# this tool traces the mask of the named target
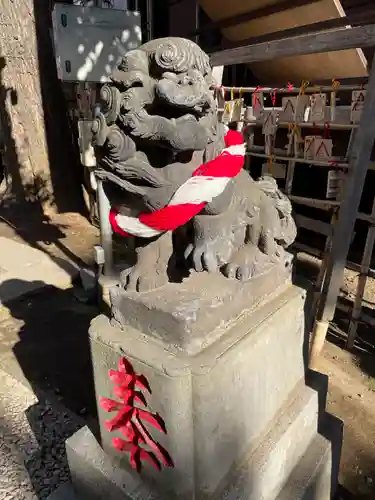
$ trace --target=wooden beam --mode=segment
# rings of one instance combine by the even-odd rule
[[[268,33],[243,40],[232,41],[227,40],[225,46],[219,49],[228,49],[251,45],[258,43],[274,41],[289,37],[330,30],[336,28],[343,28],[349,26],[354,27],[360,25],[367,25],[375,22],[375,14],[374,9],[369,10],[368,8],[365,9],[358,9],[353,14],[342,17],[320,21],[315,23],[288,28],[284,30]]]
[[[171,0],[168,4],[169,7],[172,6],[176,5],[182,2],[184,0]]]
[[[319,0],[284,0],[283,2],[262,7],[251,11],[238,14],[218,21],[214,21],[206,24],[191,35],[200,34],[217,29],[223,29],[241,24],[247,22],[248,22],[275,14],[302,6],[318,2]]]
[[[333,29],[329,31],[292,36],[286,36],[285,31],[291,31],[286,30],[279,33],[280,38],[272,41],[260,42],[241,47],[216,52],[211,55],[211,62],[212,66],[231,65],[256,62],[291,56],[297,56],[318,53],[345,50],[345,49],[371,47],[375,45],[375,24],[365,25],[348,29],[344,27]],[[345,20],[345,24],[351,24],[348,18],[339,18],[337,21]],[[314,25],[323,23],[314,23]]]
[[[312,231],[316,233],[321,234],[327,236],[332,236],[333,228],[331,224],[315,219],[298,214],[294,214],[294,218],[296,223],[298,227]]]
[[[322,260],[324,255],[323,251],[298,242],[293,242],[291,249],[308,254],[310,254]],[[346,268],[351,270],[355,272],[360,272],[360,265],[356,263],[352,262],[348,260],[346,263]],[[375,270],[370,268],[368,276],[375,279]]]

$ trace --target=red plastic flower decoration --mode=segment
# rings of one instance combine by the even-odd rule
[[[148,391],[151,395],[151,389],[145,376],[136,373],[128,360],[124,357],[119,360],[118,370],[109,370],[109,376],[114,385],[113,394],[118,400],[102,397],[99,405],[107,412],[117,412],[113,418],[105,422],[105,426],[109,432],[120,431],[125,439],[118,437],[113,438],[112,443],[116,450],[130,453],[130,465],[140,473],[144,460],[157,469],[161,471],[161,466],[174,467],[173,461],[167,451],[154,439],[145,425],[146,423],[166,434],[166,428],[163,419],[158,415],[146,410],[140,407],[147,407],[147,402],[143,390]]]

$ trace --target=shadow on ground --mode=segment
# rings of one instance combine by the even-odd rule
[[[50,286],[45,286],[18,299],[2,305],[10,312],[12,322],[17,324],[15,328],[8,328],[0,323],[0,335],[4,344],[10,346],[25,378],[29,382],[38,402],[26,409],[26,416],[39,447],[37,452],[25,460],[25,466],[38,499],[45,500],[57,486],[69,480],[69,471],[65,449],[65,440],[86,423],[96,432],[96,405],[88,333],[90,322],[98,313],[96,306],[81,302],[76,299],[73,288],[63,290]],[[14,286],[19,287],[42,286],[44,282],[26,283],[21,280],[10,280],[0,285],[0,299],[2,295],[2,287]]]
[[[80,302],[75,297],[73,289],[63,290],[49,286],[30,293],[19,300],[12,301],[5,305],[13,318],[21,320],[23,324],[18,331],[18,339],[9,339],[14,342],[13,352],[24,374],[36,393],[40,390],[53,394],[68,408],[78,414],[86,414],[95,415],[96,410],[89,343],[88,338],[88,331],[91,319],[98,314],[98,309],[94,306]],[[9,280],[19,282],[11,284],[22,287],[26,284],[20,280]],[[0,286],[0,298],[2,286],[10,285],[6,282]]]
[[[73,435],[85,422],[69,412],[55,401],[52,402],[39,392],[36,397],[38,402],[29,407],[24,413],[27,426],[15,427],[12,419],[0,417],[0,466],[2,474],[8,474],[8,482],[0,484],[0,491],[4,496],[0,498],[16,498],[11,492],[18,491],[17,498],[38,498],[38,500],[47,500],[53,491],[60,485],[69,481],[70,475],[65,446],[66,439]]]

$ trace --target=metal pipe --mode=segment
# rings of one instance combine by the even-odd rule
[[[109,218],[110,206],[110,202],[106,194],[103,186],[103,182],[101,179],[97,179],[97,192],[99,212],[99,217],[100,235],[101,243],[104,253],[104,276],[109,277],[113,276],[113,252],[112,229]]]

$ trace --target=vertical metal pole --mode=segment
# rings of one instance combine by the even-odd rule
[[[356,219],[374,143],[375,135],[375,57],[374,55],[371,73],[369,81],[362,115],[359,127],[353,141],[353,145],[349,160],[349,169],[343,192],[343,199],[339,210],[338,219],[332,241],[332,247],[327,264],[327,270],[323,287],[323,291],[316,320],[313,329],[310,350],[310,364],[313,366],[324,345],[329,323],[333,318],[342,281],[353,230]]]
[[[109,218],[110,207],[110,203],[104,189],[102,180],[98,179],[97,184],[97,191],[99,211],[99,219],[100,231],[101,245],[103,249],[105,262],[104,263],[104,276],[109,277],[113,276],[113,252],[112,229]]]

